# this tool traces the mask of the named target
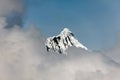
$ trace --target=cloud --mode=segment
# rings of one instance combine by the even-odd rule
[[[0,0],[0,16],[4,16],[9,14],[14,11],[21,13],[23,12],[24,8],[23,9],[23,5],[22,1],[24,0]]]
[[[18,25],[22,26],[22,21],[24,13],[24,8],[25,10],[24,5],[23,1],[25,0],[0,0],[0,17],[5,17],[6,18],[6,22],[9,24],[5,26],[8,28],[15,26],[13,25]]]
[[[7,27],[6,18],[5,17],[0,17],[0,30],[4,28],[6,25]]]
[[[119,76],[120,72],[120,64],[113,60],[109,57],[102,53],[98,52],[88,52],[81,49],[72,48],[67,51],[68,53],[68,55],[62,55],[50,52],[51,53],[47,53],[44,46],[45,37],[43,37],[36,27],[32,26],[28,28],[30,29],[24,30],[16,25],[14,28],[10,29],[1,29],[0,32],[5,36],[0,35],[0,79],[3,80],[119,80],[120,78]]]
[[[117,62],[120,63],[120,54],[119,51],[120,53],[119,47],[120,49],[120,41],[119,43],[120,39],[120,34],[119,36],[120,33],[118,32],[115,44],[111,49],[106,51],[106,55],[110,57]]]

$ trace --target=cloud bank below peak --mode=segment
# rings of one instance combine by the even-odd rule
[[[44,45],[45,39],[35,27],[36,26],[30,26],[32,27],[27,30],[23,30],[23,29],[16,26],[17,27],[11,28],[13,29],[8,29],[4,31],[4,29],[1,29],[0,32],[3,35],[0,35],[0,62],[1,60],[0,69],[0,79],[3,80],[48,80],[97,80],[119,80],[120,78],[119,76],[120,72],[120,63],[118,63],[109,57],[102,53],[98,52],[90,52],[80,49],[74,48],[74,47],[69,49],[67,52],[68,52],[68,56],[64,55],[57,54],[50,52],[48,53],[46,50]]]

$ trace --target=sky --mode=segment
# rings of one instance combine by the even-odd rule
[[[60,31],[65,27],[69,28],[76,36],[76,37],[79,41],[85,45],[90,49],[95,50],[103,50],[109,48],[111,48],[115,42],[116,36],[118,32],[120,29],[119,24],[120,26],[120,8],[119,10],[120,5],[120,1],[118,0],[26,0],[26,5],[25,24],[23,25],[28,26],[30,22],[34,23],[41,31],[45,36],[53,36],[59,34]]]

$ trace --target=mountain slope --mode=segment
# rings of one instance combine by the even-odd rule
[[[81,48],[85,50],[88,50],[87,47],[86,47],[82,44],[75,38],[73,33],[67,28],[64,28],[62,32],[61,30],[61,33],[59,35],[47,38],[45,45],[47,49],[47,51],[53,50],[53,51],[61,53],[67,53],[65,52],[69,47],[74,46],[78,48]]]

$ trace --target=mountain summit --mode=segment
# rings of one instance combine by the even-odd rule
[[[61,53],[66,54],[66,52],[65,52],[69,47],[74,46],[78,48],[81,48],[85,50],[88,50],[87,47],[86,47],[82,44],[75,38],[73,33],[67,28],[64,28],[62,32],[61,30],[61,33],[59,35],[47,38],[45,45],[47,50],[48,51],[52,50],[56,52],[60,52],[58,53],[63,54]]]

